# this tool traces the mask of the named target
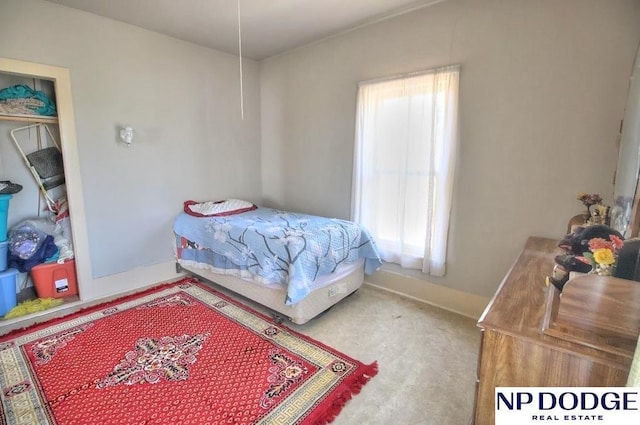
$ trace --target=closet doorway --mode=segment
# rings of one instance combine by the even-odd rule
[[[6,81],[32,81],[43,87],[45,92],[51,90],[57,112],[57,118],[45,124],[56,127],[59,146],[62,153],[67,203],[68,201],[70,226],[72,230],[72,239],[77,281],[78,295],[75,300],[84,300],[87,293],[91,292],[87,286],[92,282],[83,197],[76,137],[70,78],[68,69],[64,68],[5,58],[0,58],[0,77]],[[0,120],[2,127],[0,142],[7,145],[13,145],[10,135],[10,128],[27,126],[42,121],[41,119],[7,116],[2,116]],[[24,318],[17,318],[3,321],[9,323],[19,322]],[[12,216],[12,200],[9,207],[9,216]],[[31,185],[35,184],[32,178],[27,184]],[[3,145],[3,149],[10,148],[16,148]],[[11,166],[16,166],[12,160]],[[24,319],[32,318],[26,315]],[[21,216],[24,212],[18,212]],[[34,214],[38,213],[37,208]]]

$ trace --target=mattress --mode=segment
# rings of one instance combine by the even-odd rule
[[[186,212],[179,214],[174,223],[174,233],[176,237],[177,258],[210,264],[216,273],[231,274],[244,278],[249,277],[257,283],[276,282],[285,285],[287,289],[285,303],[292,306],[306,297],[317,279],[324,275],[332,274],[342,266],[364,258],[365,273],[372,273],[380,267],[381,262],[375,243],[365,228],[353,222],[259,207],[253,210],[233,215],[206,217],[195,216]]]
[[[355,222],[259,207],[244,201],[202,202],[186,201],[184,211],[178,215],[174,223],[176,260],[182,269],[240,294],[299,324],[308,321],[358,289],[362,284],[365,273],[371,273],[379,268],[381,261],[374,241],[366,229]]]

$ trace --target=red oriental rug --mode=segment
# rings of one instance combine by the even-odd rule
[[[0,372],[1,424],[54,424],[63,425],[118,424],[322,424],[332,421],[346,402],[377,372],[377,364],[366,365],[290,329],[234,301],[194,279],[189,278],[159,287],[0,337]]]

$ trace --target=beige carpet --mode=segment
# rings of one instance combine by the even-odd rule
[[[379,364],[379,373],[363,388],[362,393],[350,401],[335,421],[335,425],[395,424],[438,425],[467,425],[471,418],[474,398],[475,382],[480,333],[473,320],[365,285],[358,292],[334,307],[322,316],[301,326],[292,326],[296,329],[366,363],[377,360]]]

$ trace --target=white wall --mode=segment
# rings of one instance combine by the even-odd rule
[[[602,1],[598,0],[451,0],[271,58],[261,63],[262,165],[263,196],[270,204],[289,209],[345,218],[349,217],[357,81],[461,63],[461,146],[451,226],[447,276],[438,279],[412,272],[417,278],[462,291],[485,296],[492,294],[530,234],[558,238],[565,234],[567,220],[584,209],[575,198],[578,192],[600,193],[611,203],[613,191],[612,181],[617,157],[616,143],[625,105],[629,77],[640,38],[640,2],[633,0]]]
[[[356,85],[358,81],[454,63],[461,63],[461,149],[451,231],[448,274],[442,279],[413,275],[441,286],[485,296],[493,292],[529,234],[558,238],[564,231],[567,218],[583,210],[574,195],[579,191],[598,192],[611,200],[619,122],[622,117],[632,62],[640,40],[640,4],[635,0],[600,1],[596,0],[451,0],[284,54],[259,64],[244,60],[245,121],[239,115],[237,58],[117,22],[38,0],[0,0],[0,56],[70,68],[93,276],[92,297],[111,294],[171,276],[171,222],[185,200],[236,196],[259,202],[261,193],[270,205],[342,218],[349,218]],[[117,142],[117,127],[128,123],[136,129],[135,145],[128,149]]]
[[[237,57],[197,46],[118,22],[39,0],[0,0],[0,56],[68,68],[70,72],[93,276],[97,278],[167,262],[172,260],[171,229],[173,219],[187,199],[205,200],[230,196],[239,197],[258,202],[261,193],[260,172],[259,76],[257,62],[244,60],[245,113],[242,121],[240,115],[238,62]],[[130,148],[118,142],[118,128],[126,124],[134,127],[135,139]],[[114,293],[140,283],[124,281],[119,287],[93,288],[92,295],[97,296]],[[8,140],[8,134],[0,134],[0,138]]]

